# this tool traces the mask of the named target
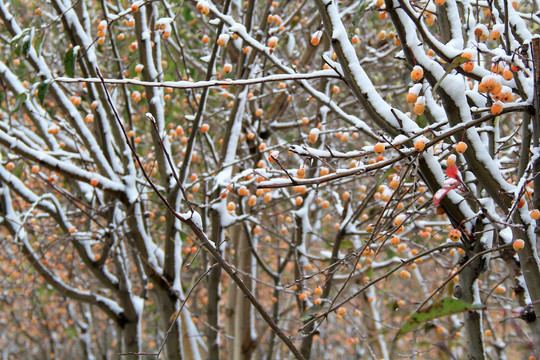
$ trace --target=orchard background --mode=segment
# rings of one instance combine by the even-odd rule
[[[2,359],[360,359],[538,359],[540,340],[540,274],[536,226],[540,216],[540,161],[540,49],[538,1],[472,0],[407,1],[403,0],[196,1],[54,0],[0,0],[0,237],[0,351]]]

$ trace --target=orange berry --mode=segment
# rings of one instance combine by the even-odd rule
[[[137,4],[133,4],[131,7],[132,12],[136,13],[136,11],[137,13],[139,9],[139,5]]]
[[[318,136],[320,132],[321,131],[317,128],[312,128],[308,136],[310,143],[312,143],[312,144],[317,142]]]
[[[383,153],[385,149],[385,145],[381,143],[378,143],[374,146],[373,151],[378,154],[379,154]]]
[[[256,202],[256,197],[257,196],[254,195],[250,196],[250,197],[248,201],[248,205],[252,207],[255,206]]]
[[[329,169],[325,167],[321,167],[320,170],[320,176],[324,176],[329,174]]]
[[[463,65],[463,70],[467,72],[471,72],[474,68],[474,63],[470,62],[468,62]]]
[[[502,75],[504,79],[508,81],[512,80],[514,76],[513,75],[512,71],[511,71],[508,69],[504,71],[503,75]]]
[[[422,115],[424,113],[425,109],[425,105],[420,103],[416,103],[414,107],[414,113],[418,115]]]
[[[454,229],[450,231],[448,236],[450,240],[454,241],[455,242],[459,241],[459,240],[461,237],[461,233],[458,229]]]
[[[303,198],[299,196],[295,198],[295,204],[298,206],[302,204],[303,202]]]
[[[222,34],[218,37],[217,44],[221,47],[225,47],[227,44],[229,40],[230,36],[227,34]]]
[[[236,207],[235,203],[233,202],[229,202],[227,206],[227,210],[232,211],[234,211]]]
[[[75,233],[76,230],[75,227],[70,227],[72,228],[69,228],[68,232],[72,234]]]
[[[530,212],[530,215],[533,220],[537,220],[540,219],[540,210],[536,209],[535,209]]]
[[[490,34],[490,38],[492,41],[496,41],[500,39],[501,33],[499,31],[495,30],[492,30]]]
[[[96,186],[98,185],[99,181],[98,179],[94,178],[92,180],[91,178],[90,184],[95,187]]]
[[[249,195],[249,191],[245,186],[241,186],[238,191],[238,194],[241,196],[245,196]]]
[[[394,220],[394,225],[398,227],[403,223],[406,217],[405,215],[401,214],[397,216]]]
[[[311,42],[310,40],[312,46],[316,46],[319,44],[323,34],[322,30],[317,30],[316,32],[312,34],[312,35]]]
[[[395,236],[393,238],[392,236],[390,243],[391,241],[391,245],[395,246],[399,245],[400,241],[399,237]]]
[[[255,112],[255,115],[258,117],[262,116],[264,112],[263,109],[258,108]]]
[[[497,115],[503,112],[503,106],[502,102],[498,101],[491,106],[491,112],[493,115]]]
[[[321,205],[322,208],[328,208],[329,206],[329,202],[325,200],[325,201],[322,202]]]
[[[209,36],[208,35],[204,35],[202,38],[202,40],[203,44],[207,44],[210,40]]]
[[[273,162],[277,159],[279,155],[279,151],[272,151],[268,157],[269,162]]]
[[[223,72],[228,73],[232,72],[232,65],[228,63],[223,66]]]
[[[337,314],[338,316],[343,317],[346,313],[346,309],[343,307],[341,307],[337,309]]]
[[[413,69],[410,75],[411,75],[412,82],[413,81],[415,82],[420,81],[423,77],[423,70],[421,66],[416,65]]]
[[[317,297],[318,296],[322,295],[323,291],[320,287],[316,287],[318,288],[315,288],[314,293]]]
[[[422,140],[417,140],[414,145],[415,150],[419,152],[423,151],[425,147],[425,142]]]
[[[401,278],[406,279],[404,280],[410,279],[411,275],[407,270],[401,270],[400,275]]]
[[[514,241],[512,245],[514,249],[516,252],[522,250],[524,248],[525,244],[524,240],[518,239]]]
[[[6,164],[6,168],[8,171],[12,171],[15,167],[15,164],[12,162],[10,162]]]
[[[268,43],[268,47],[273,48],[275,48],[277,46],[278,38],[274,36],[273,36],[269,39]]]
[[[39,166],[35,165],[31,168],[31,172],[34,174],[38,173],[39,171]]]
[[[458,153],[464,153],[467,149],[467,144],[463,142],[459,142],[456,146],[456,148],[455,148]]]
[[[409,92],[406,98],[407,102],[412,104],[416,103],[417,99],[418,99],[418,95],[413,93]]]
[[[200,130],[200,131],[204,133],[208,131],[209,129],[209,125],[207,124],[202,124]]]

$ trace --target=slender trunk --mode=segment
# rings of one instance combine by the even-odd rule
[[[459,280],[459,284],[454,291],[454,296],[463,301],[470,303],[475,303],[480,301],[477,279],[483,270],[486,261],[483,257],[479,257],[468,266],[460,273]],[[466,311],[464,315],[468,351],[467,360],[483,360],[486,358],[484,346],[484,334],[482,328],[482,313],[479,311]],[[474,254],[484,250],[478,240],[474,250],[467,255],[472,257]]]
[[[363,317],[363,323],[366,329],[366,333],[370,335],[367,340],[370,347],[377,359],[389,359],[389,355],[382,334],[379,315],[376,308],[375,302],[370,302],[370,297],[376,299],[376,294],[374,288],[370,288],[360,296],[362,303],[362,308],[366,316]]]
[[[164,331],[167,331],[167,337],[165,347],[167,352],[166,353],[168,359],[173,359],[178,360],[182,359],[182,345],[180,335],[181,337],[180,318],[176,319],[172,325],[170,322],[174,320],[176,311],[175,304],[176,296],[173,300],[168,292],[171,290],[163,289],[156,289],[157,299],[161,311]]]
[[[232,357],[234,353],[234,349],[236,340],[233,335],[235,334],[235,315],[237,310],[236,301],[238,290],[236,286],[230,284],[227,289],[227,305],[225,310],[226,328],[226,333],[231,336],[227,340],[227,352],[229,357]],[[233,267],[238,268],[238,238],[237,234],[238,232],[236,227],[231,240],[231,245],[234,250],[235,255],[231,258],[230,262]]]
[[[140,323],[139,319],[134,319],[124,323],[121,329],[122,343],[122,353],[127,355],[120,357],[124,360],[139,360],[141,356],[135,355],[140,352]]]
[[[221,266],[215,266],[210,272],[208,278],[208,305],[207,309],[208,325],[207,335],[208,339],[208,359],[212,360],[216,360],[220,359],[220,346],[219,331],[220,327],[219,316],[219,302],[221,297],[220,290]],[[211,215],[212,227],[212,240],[218,252],[222,239],[222,233],[221,220],[218,212],[212,211]],[[216,264],[215,259],[212,259],[212,265]],[[219,196],[219,190],[218,188],[216,197]]]
[[[534,109],[533,132],[533,145],[536,149],[540,144],[540,39],[536,37],[532,39],[532,51],[534,70]],[[536,189],[540,189],[540,176],[536,176],[540,171],[540,162],[536,161],[534,165],[534,185]],[[533,197],[535,208],[540,208],[540,192],[535,190]]]
[[[252,337],[253,327],[253,310],[249,301],[242,293],[237,291],[235,305],[238,310],[235,312],[234,355],[233,360],[246,360],[251,359],[255,346],[255,341]],[[242,225],[238,225],[235,233],[238,237],[238,246],[236,251],[236,255],[238,259],[238,269],[245,275],[240,275],[245,284],[253,291],[253,281],[250,275],[253,271],[253,258],[251,254],[251,250],[250,245],[243,230]]]

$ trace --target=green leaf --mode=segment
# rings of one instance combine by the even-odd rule
[[[451,63],[451,69],[454,69],[463,64],[469,61],[470,60],[465,57],[461,56],[458,56],[454,58]]]
[[[23,30],[18,34],[11,39],[10,44],[11,49],[16,55],[20,57],[22,52],[23,45],[29,35],[30,29],[29,30],[28,28]]]
[[[361,17],[362,13],[366,8],[369,4],[369,2],[365,0],[361,0],[360,4],[352,20],[353,28],[355,28],[359,21]]]
[[[76,58],[79,47],[80,46],[76,46],[74,47],[69,49],[65,55],[64,58],[64,66],[65,72],[68,77],[74,77],[75,72],[75,68]]]
[[[193,14],[190,8],[186,6],[183,9],[183,16],[185,21],[188,22],[194,19]]]
[[[35,34],[35,29],[32,27],[29,32],[29,34],[24,37],[22,41],[21,51],[23,56],[27,57],[31,49]]]
[[[310,320],[318,314],[318,313],[323,312],[323,310],[322,306],[318,305],[315,305],[306,310],[301,314],[300,319],[302,322],[306,322]]]
[[[78,333],[76,329],[74,328],[66,328],[64,331],[65,334],[71,338],[75,338],[78,337]]]
[[[37,94],[39,103],[42,105],[43,105],[44,101],[50,82],[46,81],[44,81],[39,84],[37,88],[38,92]]]
[[[408,320],[404,323],[396,336],[396,340],[398,339],[408,332],[418,328],[423,324],[431,320],[441,317],[469,310],[479,310],[485,307],[482,305],[474,305],[463,301],[448,297],[443,299],[444,300],[435,303],[430,306],[419,311],[411,315]]]
[[[23,102],[27,100],[28,96],[27,93],[21,93],[16,96],[16,100],[15,104],[11,110],[11,112],[16,112],[20,107]]]
[[[418,115],[416,121],[417,124],[422,128],[424,128],[427,124],[427,123],[426,119],[424,115]]]
[[[43,40],[44,36],[44,32],[40,30],[39,35],[36,39],[34,43],[34,45],[37,55],[40,56],[41,54],[41,47]]]

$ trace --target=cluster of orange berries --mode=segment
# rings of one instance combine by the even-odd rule
[[[171,18],[162,18],[164,19],[159,19],[155,24],[154,30],[159,31],[161,31],[163,38],[167,39],[168,38],[170,37],[172,28],[170,22],[171,24]]]
[[[133,91],[131,94],[131,96],[134,102],[136,103],[140,102],[140,101],[142,98],[142,96],[140,92],[138,91]]]
[[[504,24],[497,24],[493,25],[491,32],[488,29],[485,24],[477,24],[474,30],[474,34],[479,41],[484,42],[489,39],[493,41],[498,41],[504,32]]]
[[[80,105],[82,101],[80,96],[76,95],[74,95],[70,97],[70,101],[73,105],[78,106]]]
[[[210,6],[208,2],[204,0],[199,0],[197,3],[196,8],[200,11],[202,15],[208,15],[210,11]]]
[[[97,43],[100,45],[102,45],[104,44],[107,27],[107,21],[105,20],[101,20],[97,27],[98,32],[97,33],[98,41],[97,39]]]

